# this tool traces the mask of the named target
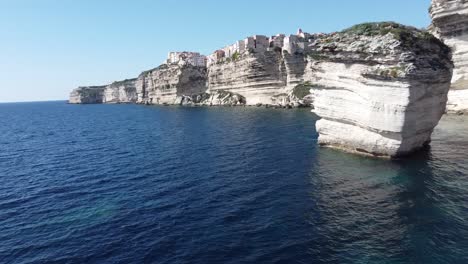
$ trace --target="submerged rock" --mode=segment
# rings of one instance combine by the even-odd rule
[[[454,70],[451,89],[448,96],[447,112],[452,113],[468,113],[468,1],[464,0],[432,0],[432,5],[430,9],[430,13],[433,22],[431,26],[431,31],[445,42],[453,51]]]
[[[449,48],[429,33],[394,23],[368,23],[355,26],[342,32],[323,36],[316,44],[310,58],[311,62],[306,72],[307,77],[315,87],[311,90],[314,100],[314,112],[321,118],[316,125],[319,136],[318,140],[320,145],[376,156],[396,157],[411,153],[429,143],[434,128],[438,123],[445,110],[453,65],[451,61]]]

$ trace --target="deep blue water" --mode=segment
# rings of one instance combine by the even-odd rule
[[[468,117],[444,117],[433,138],[432,149],[405,161],[387,161],[351,155],[316,147],[315,117],[307,110],[282,110],[247,108],[200,108],[156,107],[129,105],[68,105],[63,102],[0,104],[0,263],[468,263]]]

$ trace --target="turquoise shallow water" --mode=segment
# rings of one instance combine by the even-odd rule
[[[444,117],[434,134],[431,149],[404,161],[387,161],[351,155],[316,147],[315,117],[306,110],[282,110],[247,108],[200,108],[150,107],[131,105],[68,105],[63,102],[0,104],[0,263],[468,263],[468,117]]]

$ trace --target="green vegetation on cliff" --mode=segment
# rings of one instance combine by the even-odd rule
[[[394,38],[400,41],[404,47],[420,48],[424,48],[424,44],[428,42],[434,44],[439,45],[443,50],[443,52],[450,52],[450,50],[444,45],[442,41],[437,38],[427,31],[418,29],[414,27],[404,25],[393,22],[376,22],[372,23],[364,23],[353,26],[342,31],[339,33],[346,34],[351,34],[367,36],[371,37],[374,36],[384,36],[390,33],[394,36]]]
[[[310,89],[311,89],[315,86],[308,81],[305,82],[300,84],[295,87],[294,88],[292,92],[293,96],[294,96],[299,99],[303,99],[306,96],[310,94]]]

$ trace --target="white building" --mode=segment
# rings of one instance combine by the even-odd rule
[[[236,41],[236,43],[234,45],[235,51],[237,51],[239,53],[243,53],[245,50],[245,42],[242,40],[238,40],[240,41]]]
[[[254,36],[246,38],[244,41],[245,45],[245,47],[247,50],[251,49],[258,52],[266,51],[269,47],[269,38],[265,36],[261,35],[254,35]]]
[[[206,66],[207,60],[206,56],[199,54],[201,53],[195,52],[170,52],[168,55],[167,63],[170,64],[178,64],[182,65],[189,64],[195,66],[204,67]]]
[[[225,58],[225,51],[223,50],[216,50],[214,53],[210,54],[207,58],[207,66],[209,66],[216,63],[224,58]]]

